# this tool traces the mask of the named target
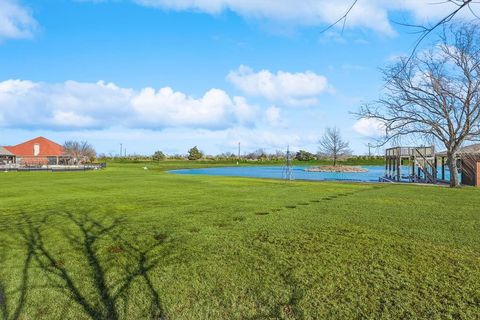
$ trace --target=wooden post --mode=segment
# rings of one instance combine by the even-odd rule
[[[389,176],[388,175],[388,160],[387,155],[386,153],[385,162],[385,177]]]
[[[401,158],[402,157],[398,156],[397,161],[397,181],[400,181],[401,179]]]
[[[445,157],[442,156],[441,160],[442,172],[441,171],[442,180],[445,180]]]
[[[434,165],[433,172],[434,170],[433,174],[434,182],[437,183],[437,182],[438,173],[437,175],[438,170],[437,172],[438,161],[436,156],[434,156]]]
[[[394,159],[392,157],[390,160],[390,179],[393,179],[393,174],[394,166],[393,168],[394,163]]]
[[[392,158],[391,161],[392,168],[391,172],[392,170],[392,175],[391,179],[394,179],[395,177],[395,170],[396,168],[395,163],[396,159],[394,158]]]
[[[475,186],[478,187],[480,186],[480,160],[477,159],[475,162]]]
[[[388,167],[387,172],[387,176],[390,180],[390,166],[391,168],[390,164],[390,160],[391,161],[389,157],[387,160],[387,167]]]
[[[411,178],[414,183],[415,179],[415,158],[413,157],[410,158],[411,164],[411,174],[412,178]]]

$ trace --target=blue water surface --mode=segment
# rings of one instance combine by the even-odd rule
[[[284,175],[284,168],[280,166],[257,166],[245,167],[239,166],[237,167],[228,167],[206,168],[187,169],[175,170],[170,171],[171,173],[180,174],[206,175],[221,176],[252,177],[257,178],[264,178],[283,179]],[[310,172],[304,171],[309,166],[293,166],[293,178],[299,180],[309,180],[326,181],[330,180],[337,181],[378,182],[380,177],[383,177],[385,173],[385,166],[361,166],[369,171],[365,172],[353,173]]]

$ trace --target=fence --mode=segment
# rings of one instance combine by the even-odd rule
[[[74,165],[55,165],[33,166],[25,166],[14,164],[0,165],[0,171],[16,171],[20,172],[27,171],[39,171],[62,172],[85,171],[95,170],[99,170],[103,169],[107,167],[107,163],[100,163],[98,164]]]

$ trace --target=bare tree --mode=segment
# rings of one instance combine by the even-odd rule
[[[412,28],[418,36],[413,46],[409,59],[411,59],[417,51],[421,43],[434,31],[449,24],[462,12],[467,11],[476,19],[480,20],[480,13],[478,12],[478,6],[472,7],[480,3],[478,0],[443,0],[445,1],[431,2],[431,5],[443,6],[450,5],[451,9],[446,14],[430,24],[424,24],[422,25],[416,24],[396,23],[398,24]],[[349,15],[362,0],[352,0],[341,17],[321,31],[323,33],[341,24],[343,33]]]
[[[74,141],[70,140],[65,142],[63,146],[64,152],[65,155],[71,157],[75,165],[76,164],[91,162],[96,156],[96,152],[92,145],[85,141]]]
[[[458,170],[456,162],[457,152],[464,142],[478,140],[480,132],[480,30],[478,25],[463,25],[453,25],[445,29],[443,34],[440,38],[440,43],[428,51],[417,54],[411,58],[404,58],[383,70],[386,86],[386,92],[380,100],[370,105],[362,107],[359,114],[360,118],[374,119],[381,122],[385,127],[385,135],[381,140],[381,144],[403,136],[421,137],[440,143],[446,148],[450,175],[450,183],[452,187],[459,186]]]
[[[333,128],[327,128],[324,134],[319,142],[320,146],[320,154],[328,157],[333,160],[333,165],[336,166],[338,159],[345,157],[350,156],[352,152],[349,147],[349,143],[343,140],[339,129],[335,127]]]

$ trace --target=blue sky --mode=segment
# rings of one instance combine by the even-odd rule
[[[365,153],[368,141],[378,130],[374,123],[360,122],[351,114],[362,104],[378,97],[382,88],[380,68],[411,49],[415,36],[390,21],[423,22],[438,18],[449,8],[445,5],[432,5],[427,1],[406,1],[360,0],[347,21],[345,30],[332,29],[324,33],[320,31],[347,8],[350,1],[305,0],[249,1],[227,0],[120,0],[114,1],[34,0],[0,0],[0,145],[11,145],[38,135],[46,136],[61,143],[67,139],[87,140],[96,146],[98,152],[115,154],[122,142],[128,153],[152,154],[156,149],[170,153],[185,153],[188,148],[195,145],[208,153],[233,152],[240,141],[246,151],[263,148],[269,151],[286,149],[287,145],[316,152],[318,139],[327,127],[338,126],[357,154]]]

